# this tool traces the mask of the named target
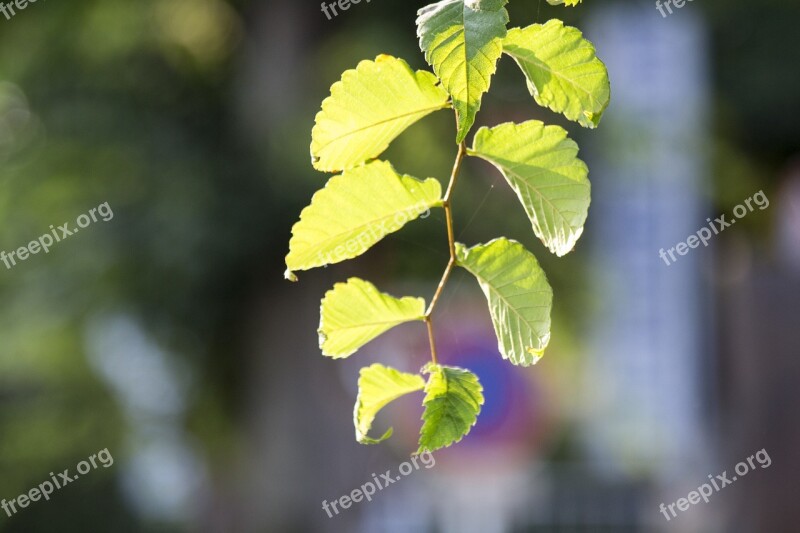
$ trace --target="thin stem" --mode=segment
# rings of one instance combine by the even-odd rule
[[[451,261],[455,261],[455,241],[453,229],[452,212],[451,198],[460,170],[461,166],[466,150],[463,140],[459,145],[459,148],[451,175],[450,181],[444,197],[443,202],[446,218],[449,248]]]
[[[425,316],[430,317],[442,292],[445,285],[446,284],[455,263],[454,257],[451,257],[446,267],[442,277],[429,306],[426,312]]]
[[[445,203],[448,203],[452,194],[454,186],[457,180],[460,169],[464,156],[466,152],[466,147],[464,142],[462,141],[459,145],[457,156],[454,165],[451,175],[450,180],[444,199]]]
[[[431,353],[432,362],[435,366],[437,363],[437,355],[433,332],[432,321],[428,315],[425,320],[427,327]]]
[[[463,159],[466,152],[466,148],[463,140],[459,145],[457,154],[451,174],[449,183],[443,200],[447,229],[448,245],[450,257],[447,265],[429,306],[425,314],[425,320],[427,327],[431,350],[431,355],[433,364],[438,364],[437,361],[435,343],[433,333],[431,316],[456,263],[455,240],[454,235],[451,198],[460,170]]]

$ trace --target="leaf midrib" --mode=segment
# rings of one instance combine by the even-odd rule
[[[378,127],[384,124],[404,119],[419,114],[427,114],[448,107],[450,104],[449,100],[440,105],[425,108],[394,116],[353,130],[331,140],[318,148],[319,152],[324,150],[331,145],[346,138],[360,133],[369,129]]]
[[[329,237],[315,243],[309,243],[309,248],[313,248],[307,252],[313,256],[314,251],[321,253],[323,252],[318,249],[328,246],[330,242],[342,238],[342,236],[353,232],[359,232],[359,235],[366,228],[374,225],[381,221],[396,215],[401,212],[405,212],[414,207],[418,204],[413,205],[393,212],[381,217],[374,219],[348,230],[348,231]],[[425,203],[426,208],[436,207],[441,203],[441,199],[435,200],[437,201]],[[413,219],[407,220],[402,226],[416,219],[419,215]]]
[[[577,88],[584,92],[588,97],[594,108],[596,108],[599,103],[594,97],[591,91],[585,88],[572,79],[567,77],[552,69],[536,57],[532,50],[529,51],[533,57],[532,58],[518,54],[504,48],[504,51],[513,58],[519,60],[527,61],[547,72]]]
[[[487,160],[498,167],[502,172],[506,172],[511,175],[528,188],[532,190],[539,198],[547,202],[553,211],[561,218],[564,225],[574,231],[578,228],[569,223],[567,219],[559,208],[558,208],[535,186],[525,179],[525,177],[511,169],[492,159],[486,158]],[[582,185],[579,183],[562,185],[566,186]]]
[[[369,328],[378,326],[382,326],[388,324],[397,325],[408,322],[423,320],[425,316],[416,316],[411,318],[403,318],[399,320],[387,320],[374,322],[370,322],[358,325],[346,326],[337,326],[335,330],[336,332],[349,330],[361,328]],[[333,334],[334,330],[330,333]]]

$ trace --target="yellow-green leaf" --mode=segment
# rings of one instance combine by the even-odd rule
[[[458,117],[457,143],[464,139],[475,121],[475,116],[480,108],[482,95],[489,89],[491,78],[496,69],[496,64],[503,51],[502,40],[506,33],[508,14],[504,6],[507,0],[470,0],[469,5],[462,0],[444,0],[419,9],[417,22],[420,47],[450,96]]]
[[[341,80],[331,87],[331,95],[324,100],[312,132],[311,154],[313,167],[319,170],[334,172],[349,169],[381,154],[395,138],[411,125],[431,112],[448,107],[448,95],[434,75],[425,71],[414,72],[404,60],[382,54],[373,61],[362,61],[356,69],[345,71]]]
[[[422,389],[425,385],[424,379],[419,375],[400,372],[394,369],[378,364],[374,364],[369,367],[361,368],[358,384],[359,390],[354,411],[354,420],[357,442],[364,444],[376,444],[390,437],[392,433],[391,427],[378,439],[371,438],[367,435],[377,414],[385,405],[402,396]]]
[[[336,358],[341,358],[349,356],[365,344],[391,328],[403,323],[425,319],[425,299],[412,297],[396,298],[381,292],[371,283],[357,278],[351,278],[345,283],[337,283],[332,290],[328,291],[322,301],[319,334],[320,347],[324,355]]]
[[[575,7],[576,6],[582,2],[582,0],[547,0],[550,5],[563,5]]]
[[[286,257],[286,279],[295,280],[293,272],[340,262],[360,255],[388,234],[396,231],[431,208],[442,205],[442,192],[440,183],[432,177],[422,181],[410,176],[397,174],[388,162],[374,161],[368,164],[351,169],[331,178],[323,189],[314,194],[310,205],[303,210],[297,223],[293,226],[289,253]]]
[[[460,243],[456,244],[457,264],[475,276],[488,301],[490,313],[498,341],[498,347],[502,356],[516,365],[527,366],[534,364],[540,359],[549,342],[552,301],[552,290],[536,258],[518,242],[502,238],[468,249]]]
[[[503,52],[513,57],[526,76],[528,87],[537,103],[580,123],[584,127],[593,128],[597,126],[610,100],[610,87],[606,66],[596,57],[594,45],[583,37],[579,29],[566,26],[560,20],[554,19],[544,24],[535,24],[522,29],[518,28],[511,29],[503,42]]]
[[[591,189],[588,177],[588,168],[584,162],[577,158],[578,145],[567,137],[567,132],[559,126],[546,126],[541,122],[533,120],[518,124],[506,123],[490,129],[482,127],[476,134],[473,148],[468,154],[487,160],[498,168],[516,193],[531,221],[535,234],[555,255],[562,256],[571,251],[582,233],[588,213]]]

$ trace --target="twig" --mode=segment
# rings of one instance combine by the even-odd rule
[[[466,152],[466,148],[463,140],[459,145],[458,151],[445,195],[443,200],[447,229],[448,244],[450,255],[449,260],[439,284],[427,310],[425,314],[425,320],[427,327],[431,350],[431,357],[434,364],[437,364],[437,360],[435,344],[433,333],[431,316],[453,269],[456,263],[456,257],[454,231],[453,227],[451,197],[458,177],[463,159]]]

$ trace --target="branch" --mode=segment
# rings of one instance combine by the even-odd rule
[[[449,183],[443,200],[447,229],[448,244],[450,256],[449,260],[439,284],[427,310],[425,314],[425,320],[427,327],[431,350],[432,363],[437,364],[436,351],[433,333],[431,316],[453,269],[456,263],[455,242],[453,226],[451,198],[460,170],[463,159],[466,152],[466,148],[463,140],[459,145],[457,154],[451,174]]]

